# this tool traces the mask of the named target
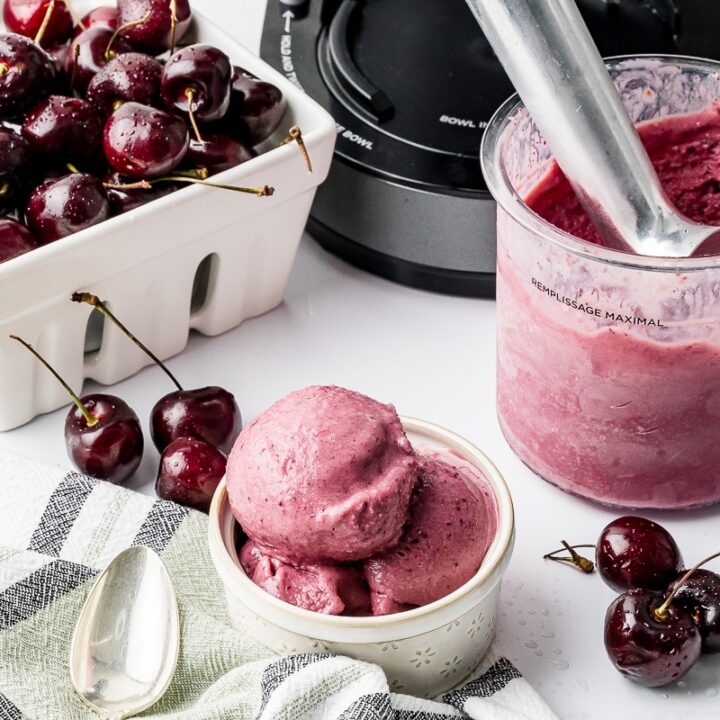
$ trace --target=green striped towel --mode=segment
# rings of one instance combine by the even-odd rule
[[[203,514],[80,475],[39,464],[0,450],[0,720],[87,720],[96,717],[74,694],[70,684],[67,657],[74,624],[93,580],[119,551],[142,543],[160,553],[173,581],[179,601],[182,639],[178,670],[165,696],[142,716],[186,720],[432,720],[460,717],[488,720],[553,720],[553,714],[507,659],[490,653],[468,684],[432,702],[390,692],[381,668],[344,657],[325,655],[295,655],[280,658],[231,626],[226,615],[223,590],[212,564],[206,544],[207,518]]]

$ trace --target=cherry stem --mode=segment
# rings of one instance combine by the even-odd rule
[[[175,50],[176,38],[177,12],[177,0],[170,0],[169,4],[170,10],[171,33],[170,36],[170,55],[174,54]]]
[[[10,187],[10,181],[6,181],[0,185],[0,197],[4,196],[9,193]]]
[[[87,292],[74,292],[71,297],[72,302],[85,303],[92,306],[108,318],[134,343],[158,365],[166,374],[176,386],[179,391],[183,391],[183,388],[175,377],[161,360],[124,325],[95,294]]]
[[[100,420],[90,413],[76,393],[70,387],[66,382],[48,362],[34,349],[32,345],[23,339],[16,335],[10,334],[10,338],[19,342],[37,358],[53,375],[60,383],[68,393],[77,407],[84,417],[89,427],[96,425]]]
[[[111,49],[114,42],[120,34],[127,30],[140,25],[146,22],[150,18],[151,12],[147,11],[143,17],[137,20],[131,21],[117,27],[111,36],[104,52],[104,57],[106,62],[110,62],[115,57],[115,53]]]
[[[300,129],[298,126],[293,126],[289,131],[289,136],[282,141],[280,145],[284,145],[294,141],[298,146],[305,160],[308,173],[313,173],[312,163]]]
[[[594,563],[576,552],[574,548],[594,548],[595,546],[591,544],[578,544],[572,546],[562,539],[561,543],[564,547],[546,554],[542,558],[560,562],[566,562],[573,565],[586,574],[591,574],[594,570]],[[568,556],[557,557],[557,553],[563,552],[565,550],[571,554]]]
[[[176,175],[149,180],[140,180],[134,183],[122,184],[104,183],[105,188],[119,190],[151,190],[154,184],[164,182],[179,182],[199,184],[232,191],[255,195],[259,197],[264,197],[274,195],[274,187],[266,185],[253,188],[247,188],[217,183],[195,177]],[[199,171],[204,170],[201,167]]]
[[[78,60],[80,52],[80,48],[79,44],[74,44],[73,54],[72,71],[70,79],[70,87],[74,88],[77,75]]]
[[[76,174],[80,174],[80,170],[74,165],[70,163],[66,163],[66,166],[71,173]]]
[[[79,26],[83,30],[87,29],[87,27],[84,23],[81,17],[76,13],[70,0],[63,0],[64,4],[68,11],[72,19],[74,24]]]
[[[193,130],[199,143],[206,144],[205,140],[201,137],[200,131],[195,118],[193,107],[196,90],[192,86],[185,89],[185,96],[188,102],[188,113]]]
[[[683,575],[680,580],[676,582],[672,591],[662,605],[653,611],[654,616],[659,620],[664,620],[667,616],[668,610],[670,606],[680,589],[695,572],[702,566],[714,559],[720,557],[720,551],[707,557],[696,564]]]
[[[9,70],[9,66],[5,63],[0,63],[0,77],[2,77],[8,74]]]
[[[49,24],[53,12],[55,8],[55,0],[50,0],[47,7],[43,20],[34,39],[34,44],[41,45],[42,40]]]

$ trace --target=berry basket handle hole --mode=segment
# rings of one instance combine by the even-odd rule
[[[99,310],[93,309],[88,318],[86,328],[84,346],[85,362],[98,353],[102,345],[105,327],[105,318]]]
[[[211,253],[204,258],[199,264],[194,277],[193,284],[190,309],[191,315],[199,313],[205,306],[212,294],[218,269],[219,258],[216,253]]]

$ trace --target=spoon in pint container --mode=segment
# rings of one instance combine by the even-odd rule
[[[693,223],[674,208],[663,188],[577,7],[574,0],[466,0],[535,123],[545,138],[559,166],[568,179],[597,230],[610,247],[647,256],[676,258],[720,253],[720,228]]]

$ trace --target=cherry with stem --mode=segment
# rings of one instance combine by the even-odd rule
[[[704,565],[714,559],[720,557],[720,551],[703,559],[687,571],[674,585],[673,589],[660,607],[654,609],[653,614],[658,621],[662,621],[666,619],[668,615],[668,610],[671,604],[685,583]]]
[[[241,429],[241,417],[239,408],[232,393],[217,386],[211,386],[186,391],[175,377],[159,358],[142,343],[109,309],[96,295],[88,292],[76,292],[71,297],[72,301],[91,305],[115,324],[120,330],[161,368],[177,388],[160,399],[151,412],[151,435],[158,450],[162,453],[170,443],[179,438],[188,437],[204,441],[224,453],[228,453]]]
[[[142,24],[150,18],[151,13],[148,10],[143,17],[137,20],[128,22],[116,28],[110,38],[104,52],[104,57],[106,62],[110,62],[117,55],[112,51],[112,47],[120,34],[127,30]]]
[[[144,447],[144,440],[138,417],[125,402],[116,396],[97,393],[79,397],[59,374],[32,345],[17,335],[11,334],[10,338],[20,343],[44,365],[66,390],[74,403],[65,420],[65,440],[68,454],[78,469],[90,476],[115,483],[122,483],[132,475],[140,464]]]

